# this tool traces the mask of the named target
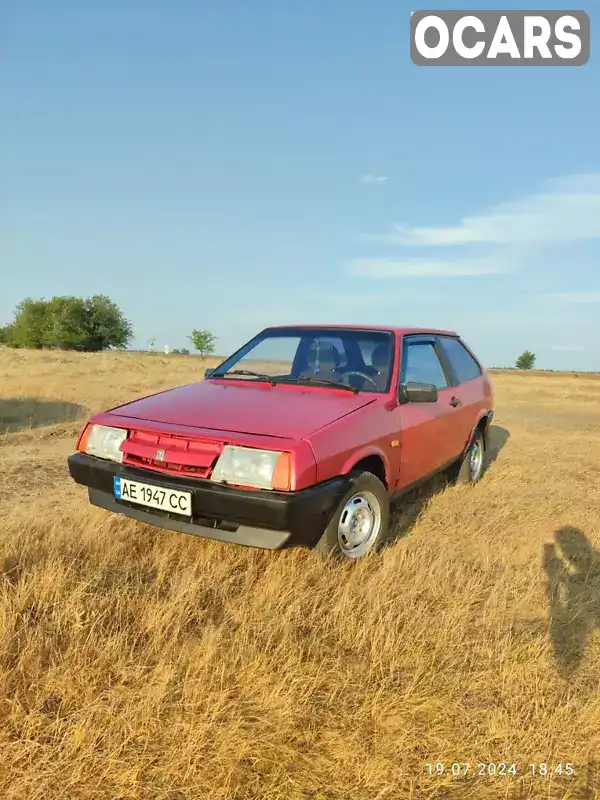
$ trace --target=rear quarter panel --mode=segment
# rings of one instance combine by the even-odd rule
[[[399,468],[400,447],[394,447],[391,443],[400,439],[398,405],[392,401],[386,401],[382,398],[367,406],[333,423],[311,435],[308,440],[315,456],[318,483],[339,475],[348,473],[357,462],[366,457],[377,454],[383,461],[388,486],[393,484]]]
[[[483,398],[477,405],[478,410],[476,426],[483,416],[494,412],[494,391],[491,379],[488,373],[484,370],[483,375],[476,381],[479,385],[478,390]]]
[[[482,375],[457,387],[457,392],[463,405],[460,412],[463,416],[463,427],[466,431],[464,435],[463,449],[467,447],[475,430],[483,418],[494,411],[494,398],[492,384],[485,370]]]
[[[458,395],[462,403],[462,407],[457,410],[456,418],[458,429],[463,432],[459,443],[461,453],[468,445],[476,428],[483,417],[493,409],[493,398],[490,384],[486,377],[482,376],[466,382],[455,388],[454,393]]]

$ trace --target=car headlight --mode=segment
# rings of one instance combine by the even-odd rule
[[[211,477],[213,481],[266,489],[276,489],[286,491],[290,489],[290,454],[277,451],[269,451],[238,446],[226,445],[218,459]]]
[[[87,454],[122,463],[124,454],[120,449],[120,445],[127,437],[128,431],[125,429],[93,424],[84,433],[80,442],[79,449]]]

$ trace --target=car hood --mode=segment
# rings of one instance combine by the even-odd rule
[[[110,415],[121,416],[153,422],[202,428],[235,433],[245,433],[291,439],[303,439],[326,425],[375,401],[372,395],[325,388],[308,388],[279,384],[273,387],[260,383],[245,381],[217,382],[209,379],[156,394],[110,409]]]

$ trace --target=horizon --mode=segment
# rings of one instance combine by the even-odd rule
[[[99,351],[93,354],[122,352],[136,354],[146,354],[156,356],[170,356],[174,355],[191,356],[205,360],[213,360],[217,359],[226,360],[234,352],[214,353],[203,355],[190,349],[188,353],[176,353],[172,349],[167,353],[157,345],[155,350],[134,347],[114,348],[108,348],[103,351]],[[600,374],[600,370],[588,369],[552,369],[539,367],[535,366],[527,369],[517,367],[513,365],[496,365],[490,366],[484,364],[485,370],[489,372],[509,370],[531,374],[549,372],[554,373],[571,374],[576,375],[580,373],[590,375]],[[50,347],[40,348],[42,349],[53,350],[60,350],[60,348]],[[262,361],[273,361],[273,359],[259,359]],[[65,351],[63,352],[76,353],[80,351]],[[0,348],[7,346],[0,344]]]

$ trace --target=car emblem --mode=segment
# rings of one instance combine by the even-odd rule
[[[165,451],[161,449],[158,449],[156,455],[156,460],[160,461],[164,461],[165,457]]]

